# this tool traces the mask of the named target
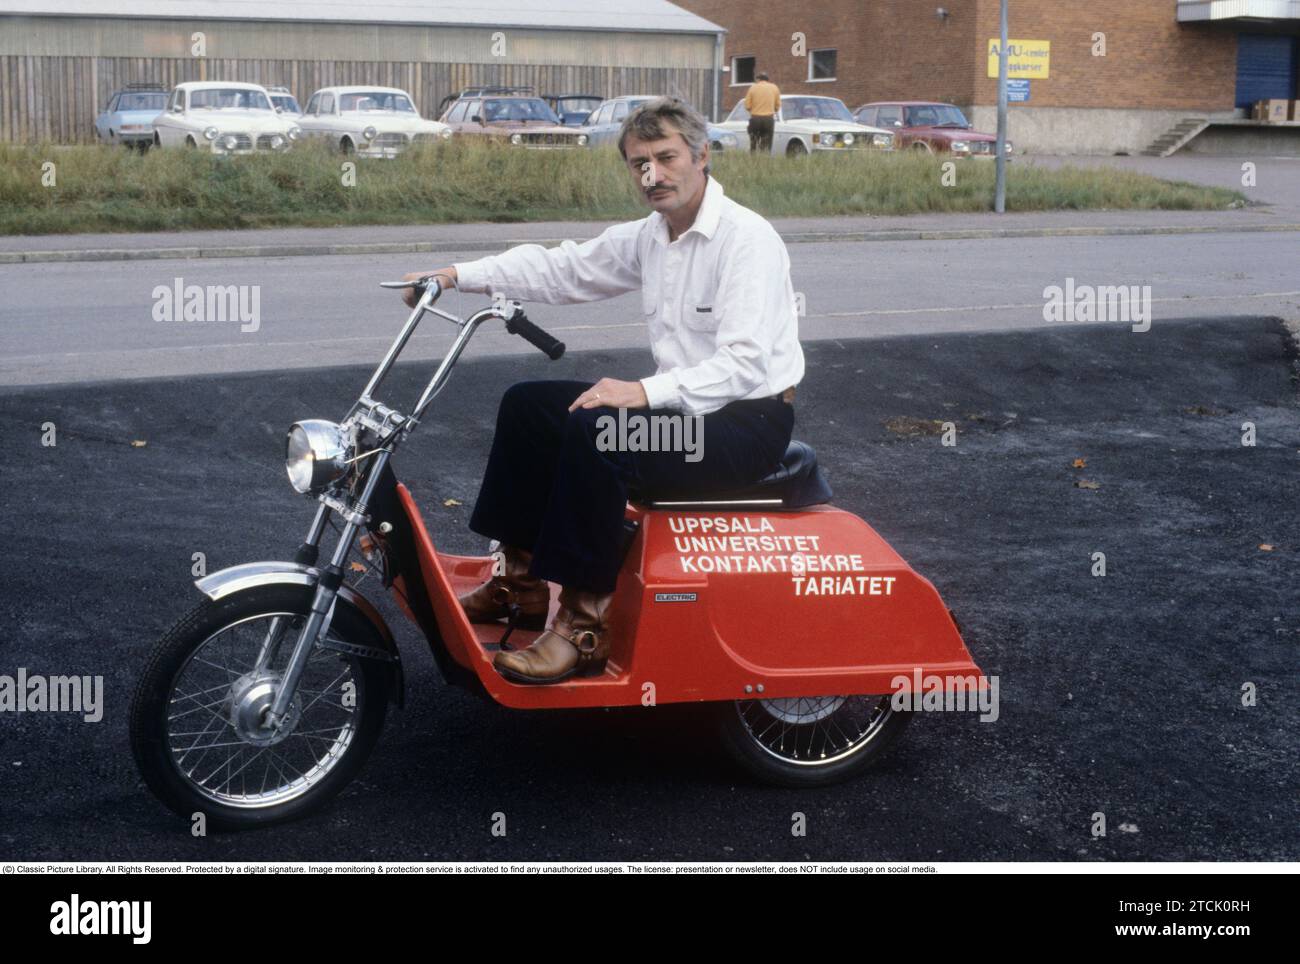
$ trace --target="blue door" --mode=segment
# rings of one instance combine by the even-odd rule
[[[1296,99],[1297,75],[1297,38],[1288,36],[1251,34],[1238,34],[1236,97],[1236,107],[1248,107],[1258,100],[1269,99]]]

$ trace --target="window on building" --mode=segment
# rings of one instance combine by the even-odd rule
[[[757,59],[753,56],[736,56],[731,59],[731,85],[736,86],[753,84]]]
[[[827,81],[836,79],[836,72],[837,50],[833,48],[811,50],[809,57],[809,81]]]

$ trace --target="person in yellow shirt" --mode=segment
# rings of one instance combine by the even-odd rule
[[[756,82],[751,86],[744,99],[745,110],[749,113],[748,131],[751,152],[760,150],[766,153],[771,153],[774,128],[775,116],[780,108],[780,92],[777,86],[769,81],[768,73],[757,73]]]

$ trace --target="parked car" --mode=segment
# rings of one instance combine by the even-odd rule
[[[533,149],[568,149],[586,145],[588,138],[587,134],[561,124],[558,117],[544,99],[526,91],[530,88],[507,88],[515,93],[488,93],[494,88],[469,88],[453,100],[443,100],[450,104],[440,119],[450,126],[456,137],[476,138]]]
[[[947,153],[961,157],[994,157],[996,153],[996,135],[974,131],[962,111],[952,104],[916,101],[912,102],[875,102],[858,107],[854,115],[860,122],[895,131],[901,148],[928,153]],[[1004,149],[1008,156],[1014,151],[1009,140]]]
[[[109,97],[105,110],[98,114],[94,125],[97,139],[105,143],[135,146],[145,149],[154,142],[153,120],[166,109],[167,93],[163,87],[153,84],[129,84]]]
[[[261,85],[225,81],[183,82],[173,90],[165,111],[153,119],[154,145],[164,147],[205,147],[214,153],[229,154],[246,154],[264,150],[285,151],[301,136],[301,129],[292,119],[283,117],[273,109],[267,92]]]
[[[843,102],[836,98],[823,96],[792,95],[781,97],[781,105],[774,124],[772,153],[795,157],[860,149],[894,150],[894,134],[875,126],[858,123]],[[748,141],[747,127],[750,116],[742,100],[733,109],[722,126]]]
[[[617,147],[617,140],[623,121],[632,110],[656,97],[649,95],[623,95],[603,102],[593,111],[584,123],[582,129],[589,136],[588,144],[592,146],[608,145]],[[715,152],[736,148],[742,142],[733,132],[715,124],[708,124],[708,132],[711,148]]]
[[[311,95],[299,123],[308,136],[319,138],[346,153],[366,157],[394,157],[414,142],[431,142],[448,139],[452,134],[447,125],[420,116],[409,93],[401,89],[371,86],[336,86],[320,89]]]
[[[296,120],[301,117],[302,111],[296,99],[286,86],[270,86],[266,88],[270,98],[273,108],[282,115]]]
[[[565,126],[581,126],[589,115],[604,99],[598,95],[582,94],[565,94],[563,95],[544,95],[544,99]]]

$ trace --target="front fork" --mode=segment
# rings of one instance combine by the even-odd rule
[[[297,639],[266,721],[267,725],[278,730],[285,721],[299,682],[319,638],[325,634],[343,578],[343,568],[359,529],[365,523],[367,507],[390,456],[388,451],[381,449],[370,467],[362,493],[345,515],[346,524],[333,551],[329,564],[320,572],[307,621]],[[314,564],[330,509],[325,503],[321,503],[297,560],[309,565]],[[269,664],[280,644],[289,623],[279,616],[272,623],[258,656],[257,671]]]

